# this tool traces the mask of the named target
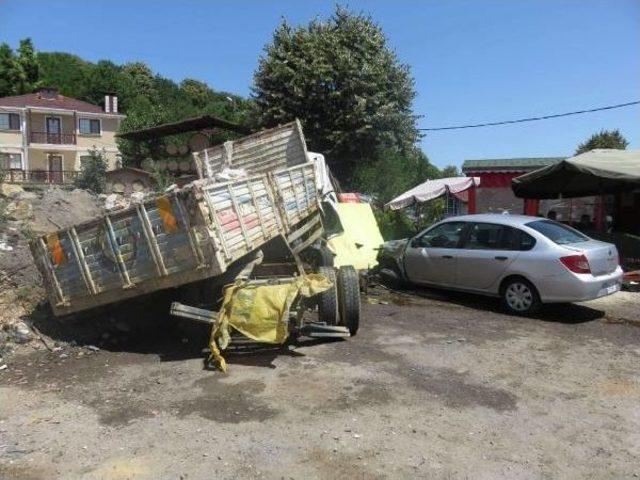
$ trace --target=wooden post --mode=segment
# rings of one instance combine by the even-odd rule
[[[475,214],[477,209],[476,202],[476,191],[477,187],[476,187],[475,183],[469,188],[468,193],[468,214]]]
[[[537,199],[526,198],[524,202],[524,214],[526,215],[533,216],[537,216],[538,214],[539,204],[539,200]]]
[[[604,225],[604,218],[605,214],[604,210],[604,199],[602,195],[595,196],[594,215],[594,224],[595,230],[602,233],[605,230]]]

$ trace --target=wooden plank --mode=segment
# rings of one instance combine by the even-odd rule
[[[296,207],[296,212],[298,215],[301,213],[302,209],[301,203],[299,201],[294,182],[291,169],[288,170],[288,175],[291,185],[292,192],[294,196]]]
[[[60,306],[65,304],[65,298],[59,282],[58,281],[52,264],[50,259],[48,250],[44,242],[43,237],[40,237],[38,243],[41,250],[42,259],[42,263],[45,269],[45,276],[49,277],[50,283],[53,284],[55,292],[58,297],[58,301],[56,305]]]
[[[315,232],[308,238],[300,244],[293,248],[292,249],[295,254],[299,253],[308,247],[316,241],[322,234],[322,229],[319,229]]]
[[[253,188],[252,182],[247,180],[247,185],[249,189],[253,205],[259,220],[260,225],[262,232],[264,240],[267,240],[268,236],[266,228],[265,221],[258,203],[256,194]]]
[[[140,204],[136,206],[137,213],[144,231],[148,246],[154,260],[159,275],[164,276],[168,273],[156,240],[155,235],[144,204]]]
[[[203,169],[202,162],[198,153],[194,152],[193,153],[192,155],[193,159],[194,165],[199,178],[203,178]]]
[[[218,218],[217,211],[210,197],[212,192],[208,191],[203,194],[204,199],[209,211],[209,217],[213,224],[214,230],[216,232],[223,251],[227,260],[231,258],[226,242],[221,225]]]
[[[319,215],[317,215],[307,222],[304,226],[297,230],[287,237],[287,241],[290,243],[298,239],[299,238],[319,223],[321,219]]]
[[[227,190],[229,193],[232,204],[238,220],[241,231],[248,249],[252,249],[253,245],[248,235],[242,212],[241,211],[233,190],[231,186],[227,186]]]
[[[180,199],[176,196],[175,198],[177,207],[184,227],[186,231],[189,238],[190,246],[198,264],[201,266],[205,263],[203,254],[201,250],[191,226],[185,210]]]
[[[305,168],[301,169],[302,175],[302,180],[305,193],[306,197],[306,203],[308,209],[310,207],[312,202],[313,196],[309,190],[308,187],[307,177]],[[314,190],[315,188],[315,181],[314,183]]]
[[[104,221],[107,228],[107,234],[109,239],[109,243],[112,251],[117,261],[120,272],[123,282],[123,287],[126,288],[132,286],[129,276],[128,272],[124,263],[111,221],[109,215],[105,215]]]
[[[205,159],[204,164],[207,175],[209,178],[213,178],[213,173],[211,169],[211,166],[209,162],[209,158],[208,153],[206,148],[204,151],[204,153]]]
[[[87,265],[83,250],[78,237],[75,227],[73,227],[69,230],[68,234],[79,268],[82,273],[85,282],[90,294],[95,294],[99,292],[93,280],[90,270]]]

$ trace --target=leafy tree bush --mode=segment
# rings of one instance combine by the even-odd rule
[[[349,182],[355,166],[376,158],[377,152],[386,148],[396,148],[401,152],[410,151],[417,140],[416,117],[412,112],[412,102],[415,96],[414,83],[407,65],[402,64],[389,46],[382,30],[370,17],[352,13],[338,6],[335,12],[326,22],[315,18],[306,26],[292,27],[284,20],[276,30],[255,72],[253,94],[256,104],[259,125],[268,127],[298,118],[302,121],[310,148],[326,155],[330,167],[342,182]]]
[[[88,157],[81,166],[79,174],[75,181],[75,187],[85,189],[98,194],[104,192],[106,178],[107,164],[105,157],[105,152],[94,149],[89,152]]]
[[[18,87],[20,94],[28,93],[36,89],[39,85],[40,74],[40,69],[35,48],[31,39],[27,38],[20,41],[18,52],[18,62],[21,72],[21,81]]]
[[[603,130],[593,135],[586,141],[580,144],[577,149],[575,154],[577,155],[595,149],[616,149],[625,150],[629,143],[616,128],[616,130]]]
[[[39,66],[33,44],[31,39],[27,38],[20,41],[20,43],[17,56],[8,44],[4,43],[0,45],[0,96],[4,96],[19,95],[30,92],[38,86],[39,82]]]
[[[390,148],[377,153],[372,161],[356,166],[352,182],[357,191],[373,196],[377,201],[384,204],[403,192],[429,179],[438,178],[440,174],[438,168],[430,164],[427,157],[421,150],[413,149],[406,153]]]
[[[453,165],[450,165],[443,168],[441,173],[441,177],[444,178],[456,177],[461,176],[461,172],[459,171],[457,166]]]
[[[164,193],[168,187],[169,187],[176,182],[175,176],[166,170],[162,170],[155,168],[152,174],[152,177],[156,183],[154,188],[157,193]]]

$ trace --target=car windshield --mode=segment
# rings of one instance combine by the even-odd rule
[[[589,240],[589,237],[570,227],[551,220],[539,220],[525,224],[529,227],[537,231],[554,242],[561,245],[582,242]]]

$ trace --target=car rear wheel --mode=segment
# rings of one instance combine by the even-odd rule
[[[503,307],[511,314],[520,315],[529,315],[534,313],[539,310],[541,303],[537,290],[530,282],[523,278],[517,278],[509,279],[503,286],[501,295]]]

